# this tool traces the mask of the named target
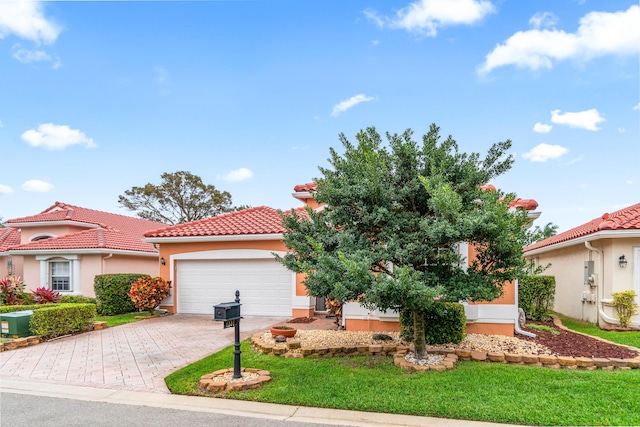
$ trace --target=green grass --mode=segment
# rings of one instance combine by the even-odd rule
[[[532,425],[640,425],[640,400],[637,393],[640,388],[640,370],[618,371],[573,371],[478,362],[459,362],[455,369],[443,372],[407,373],[394,366],[391,357],[370,357],[362,356],[316,359],[297,359],[276,357],[253,352],[245,341],[242,345],[242,366],[269,370],[273,379],[258,390],[224,393],[218,396],[241,400],[353,410]],[[165,379],[172,393],[191,395],[203,394],[197,387],[200,376],[216,370],[233,366],[233,346],[177,371]]]
[[[593,324],[580,321],[553,313],[562,320],[563,325],[572,330],[599,337],[613,342],[638,348],[640,348],[640,331],[606,331]]]
[[[112,327],[134,322],[140,320],[135,317],[147,316],[151,315],[147,312],[135,312],[133,313],[129,313],[110,316],[96,316],[95,321],[103,321],[107,322],[108,327]]]
[[[560,333],[555,329],[549,326],[544,325],[532,324],[526,324],[525,326],[528,328],[547,331],[554,335],[559,335]]]

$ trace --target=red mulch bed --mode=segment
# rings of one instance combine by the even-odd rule
[[[624,347],[608,343],[576,333],[563,330],[554,325],[552,321],[527,321],[527,324],[535,324],[548,326],[556,330],[560,334],[556,335],[549,331],[535,329],[524,327],[523,330],[536,334],[536,338],[531,338],[518,334],[518,338],[535,342],[549,348],[555,355],[576,357],[603,358],[617,358],[624,359],[636,357],[639,354]]]
[[[316,318],[314,317],[308,318],[310,317],[298,317],[300,318],[295,318],[286,322],[287,323],[303,323],[307,324],[312,322],[316,320]]]

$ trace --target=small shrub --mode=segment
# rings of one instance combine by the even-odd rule
[[[96,315],[96,306],[92,304],[56,304],[34,311],[31,316],[30,325],[31,333],[44,338],[53,338],[65,335],[93,330],[93,322]]]
[[[613,299],[613,304],[616,308],[620,326],[624,328],[628,327],[631,317],[637,313],[638,306],[635,302],[635,297],[638,295],[632,290],[628,290],[612,293]]]
[[[464,338],[464,333],[466,325],[466,317],[463,304],[448,302],[436,302],[424,311],[425,327],[425,335],[426,343],[432,345],[452,343],[459,344]],[[400,317],[400,326],[402,339],[412,342],[414,337],[413,318],[413,311],[406,310],[401,312]]]
[[[148,277],[139,277],[131,286],[129,296],[139,311],[143,311],[148,310],[152,315],[154,310],[170,293],[171,285],[171,281],[166,281],[160,277],[156,277],[152,278]]]
[[[78,295],[63,295],[60,299],[59,303],[73,303],[92,304],[96,304],[96,298],[86,296]]]
[[[528,317],[537,320],[545,320],[549,318],[549,313],[553,306],[556,285],[555,276],[537,275],[533,275],[520,279],[518,291],[518,306],[523,309]]]
[[[140,274],[107,274],[103,275],[96,275],[94,281],[94,288],[96,299],[97,312],[101,315],[107,316],[134,312],[136,308],[129,296],[132,283],[141,277],[149,277],[148,275]]]
[[[20,305],[24,302],[22,297],[24,293],[25,284],[20,277],[16,276],[8,276],[0,280],[0,303],[6,305]]]
[[[43,287],[39,287],[32,291],[33,297],[35,304],[58,303],[61,297],[60,293]]]

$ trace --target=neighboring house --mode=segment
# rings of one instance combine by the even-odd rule
[[[556,276],[556,289],[554,310],[564,315],[605,326],[609,324],[618,324],[615,307],[611,305],[613,292],[629,290],[633,290],[640,295],[640,203],[612,213],[606,213],[600,217],[584,224],[536,243],[525,248],[525,257],[537,265],[552,265],[543,274]],[[631,325],[639,326],[640,316],[634,316]],[[639,296],[635,302],[640,302]]]
[[[303,283],[304,275],[291,272],[275,260],[274,253],[284,254],[288,251],[283,241],[284,226],[276,209],[262,206],[148,232],[144,241],[158,245],[160,253],[160,276],[173,282],[172,295],[164,301],[162,307],[174,313],[213,314],[213,305],[235,300],[235,291],[239,289],[243,315],[312,317],[316,311],[324,311],[324,299],[308,296]],[[468,319],[467,332],[513,335],[517,322],[516,287],[509,282],[502,297],[490,303],[469,304],[465,307]],[[398,315],[368,311],[356,303],[349,303],[344,306],[343,319],[346,328],[352,330],[399,330]],[[320,208],[311,193],[315,188],[314,182],[294,187],[294,197],[313,209]],[[511,207],[528,209],[533,219],[540,213],[532,211],[537,207],[536,201],[517,199]],[[473,248],[461,243],[460,249],[467,258],[473,257]]]
[[[64,294],[95,296],[93,287],[95,275],[114,273],[141,273],[155,276],[159,274],[158,252],[153,245],[142,241],[145,231],[167,226],[167,224],[94,210],[57,202],[37,215],[7,220],[6,224],[14,240],[17,233],[19,238],[5,248],[0,243],[0,256],[9,257],[16,270],[16,275],[21,275],[29,291],[39,287],[45,287]]]
[[[12,228],[0,228],[0,279],[10,275],[22,276],[23,272],[22,265],[22,257],[15,259],[7,252],[12,247],[18,245],[21,243],[19,230]]]

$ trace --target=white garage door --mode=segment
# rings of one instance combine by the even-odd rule
[[[241,315],[287,316],[291,316],[292,312],[293,273],[285,268],[279,263],[272,259],[240,259],[236,260],[223,259],[219,260],[182,260],[177,263],[177,293],[178,312],[188,314],[214,314],[213,306],[225,302],[235,301],[235,291],[240,290],[241,308]]]

